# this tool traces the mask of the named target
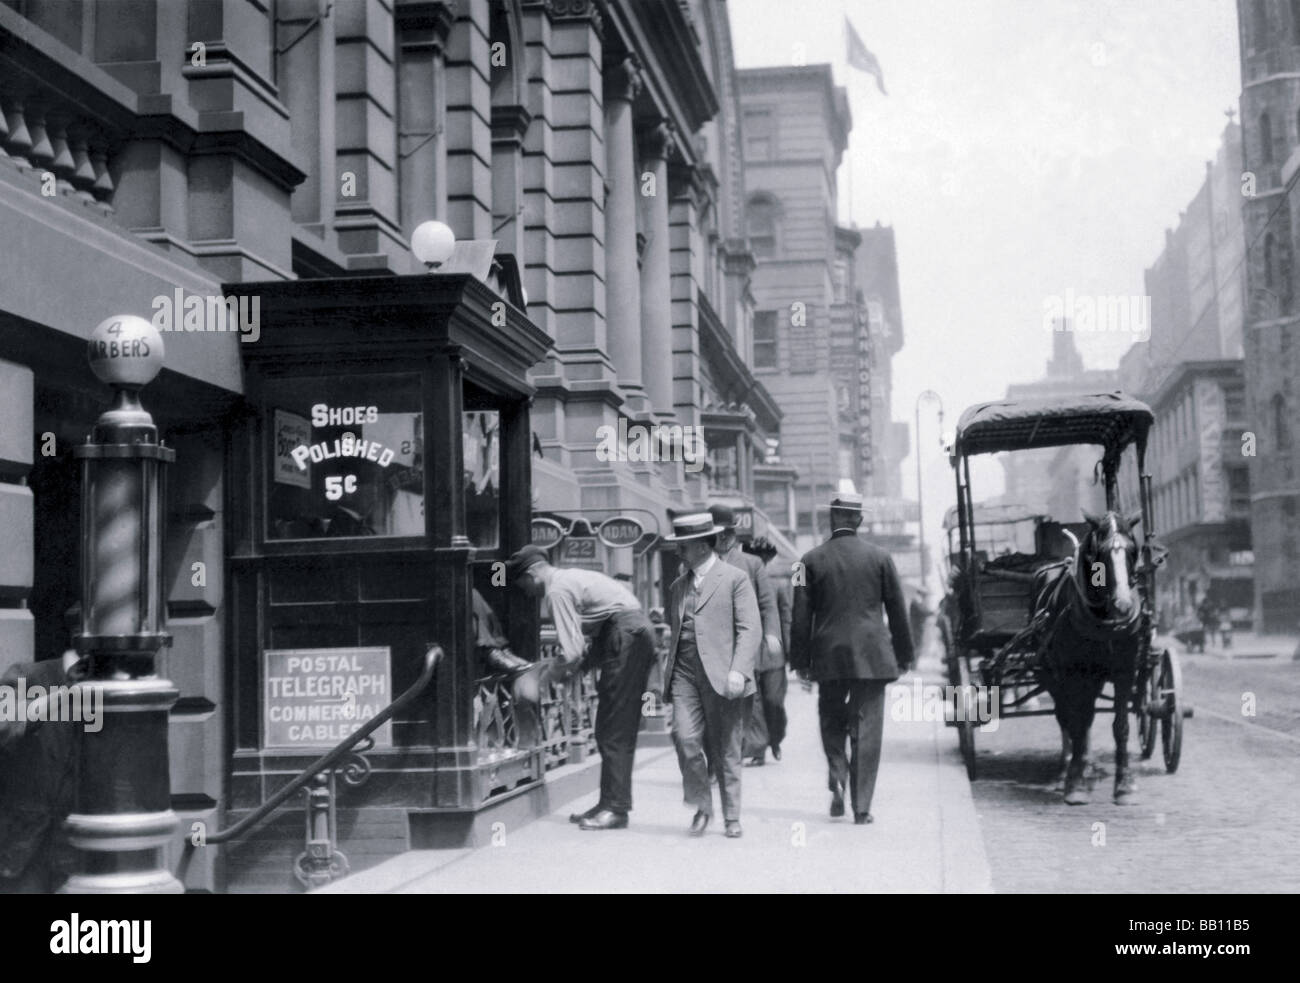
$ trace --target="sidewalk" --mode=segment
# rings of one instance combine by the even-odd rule
[[[1185,646],[1171,635],[1157,635],[1157,644],[1178,652],[1181,656],[1192,657],[1204,656],[1221,659],[1268,659],[1280,661],[1289,661],[1300,658],[1300,636],[1284,634],[1259,634],[1249,631],[1234,631],[1231,635],[1231,645],[1225,649],[1216,633],[1212,643],[1208,638],[1204,652],[1188,652]]]
[[[412,851],[313,893],[509,893],[880,892],[962,893],[991,891],[990,873],[968,781],[957,748],[956,733],[939,722],[898,722],[888,713],[894,699],[887,695],[885,740],[870,826],[854,826],[852,817],[830,820],[825,763],[818,732],[815,690],[807,693],[792,677],[787,703],[791,723],[781,762],[744,770],[742,816],[744,838],[730,841],[723,836],[720,808],[715,802],[715,822],[701,839],[685,835],[693,811],[682,804],[680,774],[673,748],[647,748],[638,753],[634,784],[635,805],[628,830],[585,833],[567,821],[569,813],[590,807],[593,796],[569,802],[547,816],[516,829],[499,829],[497,845],[475,849]],[[925,662],[924,682],[941,683],[936,667]],[[902,681],[910,689],[913,676]]]

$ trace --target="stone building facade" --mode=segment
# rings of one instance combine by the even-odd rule
[[[1300,143],[1300,9],[1277,0],[1239,0],[1237,7],[1243,90],[1240,99],[1243,153],[1242,180],[1251,182],[1242,204],[1246,260],[1245,321],[1243,336],[1247,428],[1256,438],[1254,456],[1248,456],[1251,530],[1254,548],[1256,630],[1295,632],[1300,626],[1300,474],[1296,436],[1300,421],[1300,395],[1295,386],[1300,373],[1300,299],[1297,295],[1297,232],[1300,228],[1300,197],[1294,193],[1295,155]]]
[[[77,598],[79,489],[70,447],[83,440],[109,396],[85,365],[84,342],[95,325],[114,313],[149,315],[156,299],[176,292],[215,298],[241,283],[424,274],[408,243],[422,220],[442,219],[461,243],[486,244],[496,270],[518,269],[524,294],[500,288],[553,343],[531,373],[534,512],[595,520],[627,511],[663,532],[671,511],[694,508],[719,495],[752,506],[757,489],[790,486],[800,462],[779,459],[783,411],[753,364],[754,263],[745,224],[740,100],[724,0],[459,0],[279,0],[275,4],[152,0],[4,1],[0,3],[0,274],[0,663],[9,664],[63,651],[62,611]],[[172,790],[182,820],[220,825],[232,763],[250,751],[229,728],[229,513],[242,502],[229,468],[232,434],[246,425],[249,331],[168,333],[166,367],[145,398],[180,461],[169,490],[167,606],[174,644],[162,668],[182,692],[172,719]],[[610,573],[626,573],[646,603],[658,603],[666,584],[657,554],[613,549],[603,560]],[[598,456],[602,433],[663,426],[660,460]],[[229,873],[212,850],[191,868],[191,886],[220,887]],[[681,459],[686,426],[704,434],[708,453],[697,469]],[[781,539],[790,511],[770,522],[760,505],[752,531]],[[201,586],[188,572],[201,561],[207,573]]]

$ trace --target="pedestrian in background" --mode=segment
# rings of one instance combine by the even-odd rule
[[[558,664],[539,682],[562,681],[588,667],[599,670],[595,738],[601,757],[600,799],[592,808],[569,818],[584,830],[626,829],[632,805],[632,771],[641,718],[642,698],[654,659],[654,630],[631,590],[604,574],[593,570],[552,567],[543,548],[529,544],[513,554],[506,567],[511,579],[529,596],[543,599],[556,628],[561,654]]]
[[[757,556],[742,550],[737,536],[734,509],[722,503],[709,506],[709,515],[721,530],[717,536],[716,553],[721,560],[745,573],[757,597],[763,634],[755,664],[755,693],[745,709],[746,723],[742,754],[745,764],[761,766],[765,761],[766,750],[771,745],[775,759],[781,758],[779,746],[784,737],[784,689],[775,680],[775,671],[779,669],[784,676],[785,656],[780,636],[780,624],[776,600],[763,563]],[[770,718],[763,706],[764,702],[775,704],[777,709]],[[763,687],[765,679],[768,689],[766,701]]]
[[[794,606],[791,633],[791,664],[819,684],[818,708],[822,741],[828,764],[832,818],[844,815],[844,789],[849,787],[856,824],[874,822],[870,811],[878,769],[884,722],[885,686],[912,667],[914,654],[902,588],[892,559],[886,551],[857,536],[862,519],[862,496],[842,493],[830,502],[831,539],[804,555],[794,583]],[[881,613],[888,616],[888,635]]]
[[[682,774],[684,802],[696,809],[689,831],[692,836],[703,836],[712,817],[712,794],[709,776],[710,764],[718,777],[727,838],[742,836],[740,819],[743,734],[748,706],[745,698],[754,694],[754,665],[760,644],[760,619],[757,600],[748,575],[719,559],[715,552],[719,527],[708,512],[673,519],[674,534],[664,540],[675,543],[686,570],[671,586],[669,608],[674,633],[665,674],[668,698],[673,706],[672,733]]]
[[[745,753],[752,764],[763,764],[765,748],[770,747],[775,761],[781,758],[780,746],[787,732],[787,718],[785,704],[788,682],[786,657],[789,651],[793,596],[790,565],[777,562],[777,549],[765,538],[759,538],[749,545],[749,550],[762,561],[775,603],[782,656],[777,658],[769,645],[761,653],[756,675],[757,691],[745,737]]]

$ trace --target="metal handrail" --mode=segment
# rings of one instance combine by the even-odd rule
[[[305,787],[317,775],[331,767],[424,690],[432,678],[437,665],[445,655],[441,646],[434,644],[427,650],[424,668],[419,678],[396,699],[372,718],[368,723],[311,764],[293,780],[253,812],[230,827],[204,836],[205,845],[220,844],[232,841],[246,834],[266,820],[274,810],[296,792]],[[187,839],[187,856],[194,844]]]

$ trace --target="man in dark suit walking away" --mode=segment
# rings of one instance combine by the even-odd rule
[[[794,602],[791,633],[791,664],[802,675],[807,674],[819,684],[819,713],[822,741],[828,763],[832,818],[844,815],[844,787],[849,785],[856,824],[872,823],[870,809],[878,768],[883,730],[886,685],[909,669],[915,659],[901,584],[889,553],[856,535],[862,520],[862,496],[842,493],[830,502],[832,538],[804,555],[794,577]],[[882,608],[888,619],[888,636],[882,618]],[[845,756],[846,737],[850,753]]]

